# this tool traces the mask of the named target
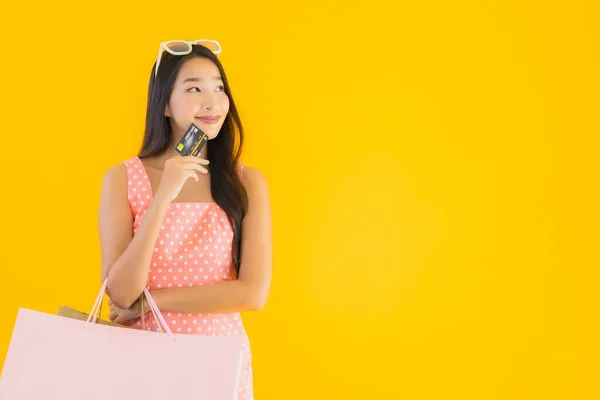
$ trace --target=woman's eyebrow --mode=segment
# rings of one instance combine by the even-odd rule
[[[203,78],[197,77],[189,77],[191,78],[187,78],[181,83],[192,82],[199,82],[203,81]],[[212,79],[214,81],[222,81],[222,77],[218,76],[213,76]]]

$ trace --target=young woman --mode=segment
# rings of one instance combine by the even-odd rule
[[[243,140],[243,129],[224,70],[217,56],[220,52],[218,41],[166,42],[162,44],[150,78],[144,140],[140,154],[108,169],[103,180],[99,216],[99,226],[102,254],[102,280],[108,278],[107,291],[110,298],[110,319],[137,329],[160,330],[151,313],[140,314],[140,308],[150,310],[146,300],[138,301],[146,286],[149,290],[173,333],[208,335],[240,335],[245,338],[244,361],[239,399],[253,399],[251,351],[239,312],[262,310],[266,302],[271,284],[272,253],[270,204],[267,183],[259,170],[242,165],[239,161]],[[196,124],[210,139],[198,156],[182,156],[176,152],[175,146],[191,123]]]

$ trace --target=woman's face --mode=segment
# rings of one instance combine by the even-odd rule
[[[223,82],[218,68],[213,62],[205,58],[194,57],[185,61],[180,70],[173,87],[169,102],[165,110],[165,115],[170,118],[171,126],[177,138],[188,128],[191,123],[196,124],[211,140],[217,136],[229,110],[229,99],[224,90]]]

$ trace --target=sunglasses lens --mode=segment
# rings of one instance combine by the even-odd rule
[[[195,44],[204,46],[205,47],[206,47],[214,53],[218,52],[220,49],[220,47],[216,44],[212,42],[200,41],[196,41]]]
[[[167,45],[168,50],[175,53],[186,52],[190,50],[190,46],[188,43],[184,42],[172,42]]]

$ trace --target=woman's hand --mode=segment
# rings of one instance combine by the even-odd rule
[[[199,177],[198,173],[206,174],[209,171],[202,165],[206,165],[210,162],[205,159],[194,156],[176,156],[166,161],[162,176],[161,181],[154,198],[160,202],[170,203],[176,198],[187,179],[192,178],[198,181]]]
[[[129,309],[123,309],[117,306],[109,299],[108,303],[110,307],[110,311],[109,318],[110,320],[119,324],[126,325],[128,321],[135,319],[141,316],[140,309],[140,302],[136,301]]]

